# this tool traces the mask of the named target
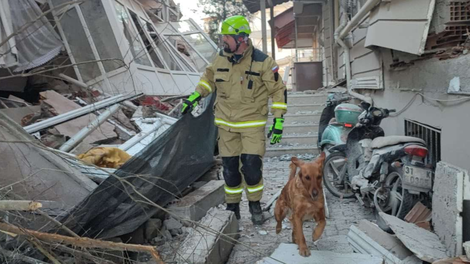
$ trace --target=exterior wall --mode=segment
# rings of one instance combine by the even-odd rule
[[[368,49],[364,47],[367,29],[358,28],[344,40],[350,47],[350,58],[353,83],[355,77],[368,77],[360,75],[372,73],[380,78],[381,89],[357,89],[358,93],[370,95],[373,99],[376,106],[391,109],[402,110],[413,100],[406,110],[397,117],[391,117],[384,120],[382,125],[387,135],[405,135],[405,119],[416,121],[434,127],[441,129],[441,160],[455,165],[470,171],[470,140],[467,135],[470,130],[470,124],[467,120],[470,112],[470,97],[465,95],[455,96],[447,93],[450,81],[455,77],[460,77],[461,91],[470,91],[470,55],[465,55],[449,60],[429,59],[416,60],[418,56],[384,48]],[[332,44],[332,39],[334,28],[329,29],[331,14],[331,0],[323,7],[323,27],[325,54],[324,63],[325,70],[333,62],[338,64],[333,66],[338,73],[332,76],[339,79],[345,78],[344,53],[339,47],[335,51],[328,51]],[[442,3],[447,1],[437,1],[433,19],[437,16],[439,21],[433,21],[432,31],[437,31],[442,24],[439,19],[446,16],[439,13],[450,11]],[[400,68],[391,68],[391,63],[404,61],[405,66]],[[437,103],[435,99],[444,100]],[[412,59],[413,63],[405,64]]]
[[[468,66],[470,62],[470,56],[462,56],[456,59],[444,60],[433,59],[418,61],[411,66],[400,71],[391,71],[389,66],[392,62],[391,50],[383,49],[382,54],[384,62],[385,89],[380,91],[363,90],[362,93],[370,92],[375,104],[380,107],[401,110],[407,105],[416,93],[410,90],[414,89],[422,93],[427,99],[418,96],[414,102],[406,111],[396,118],[389,118],[384,120],[382,126],[385,130],[387,135],[404,135],[404,119],[410,119],[442,129],[441,134],[441,160],[450,163],[470,171],[470,140],[468,136],[470,125],[468,117],[470,110],[470,97],[450,95],[446,94],[450,80],[456,76],[460,77],[462,88],[470,88],[470,70]],[[444,100],[462,100],[457,102],[437,103],[430,98]],[[460,99],[469,99],[465,101]]]

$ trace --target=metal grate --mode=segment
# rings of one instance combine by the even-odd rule
[[[414,121],[405,119],[405,135],[419,138],[423,139],[426,143],[429,151],[425,161],[426,164],[431,164],[435,169],[437,162],[441,161],[441,129],[440,129]]]

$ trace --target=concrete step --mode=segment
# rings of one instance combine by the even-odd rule
[[[289,105],[304,104],[313,104],[318,103],[323,104],[325,103],[327,99],[327,95],[325,94],[305,94],[293,93],[295,94],[288,93],[287,100]]]
[[[291,124],[306,123],[306,122],[319,123],[320,118],[322,113],[297,114],[291,113],[286,113],[288,114],[284,115],[285,121],[285,125]],[[269,115],[268,120],[268,124],[271,125],[274,117],[271,115]]]
[[[316,135],[318,132],[318,124],[310,123],[307,123],[303,124],[290,124],[284,125],[283,129],[283,133],[284,135],[293,134],[299,134]],[[266,133],[269,132],[269,127],[271,126],[266,126]]]
[[[319,153],[318,148],[314,145],[310,145],[288,146],[283,146],[285,145],[275,146],[277,145],[271,146],[269,145],[266,150],[265,158],[266,157],[272,157],[285,155],[287,154],[292,155],[311,154],[316,155]]]
[[[323,104],[317,103],[319,104],[294,104],[288,103],[287,111],[291,114],[295,114],[299,112],[316,112],[320,111],[320,112],[324,109],[325,105]],[[271,105],[269,105],[269,109],[271,109]]]
[[[282,137],[281,144],[292,145],[298,144],[303,145],[309,145],[316,144],[317,142],[318,135],[316,134],[314,135],[285,135]]]

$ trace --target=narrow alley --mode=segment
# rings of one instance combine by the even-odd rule
[[[0,264],[407,264],[470,264],[470,121],[470,0],[86,0],[0,0]]]

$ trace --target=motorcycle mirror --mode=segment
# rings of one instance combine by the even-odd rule
[[[361,102],[360,106],[361,104],[361,106],[364,110],[368,110],[371,106],[372,105],[368,103],[363,101],[364,102]]]

